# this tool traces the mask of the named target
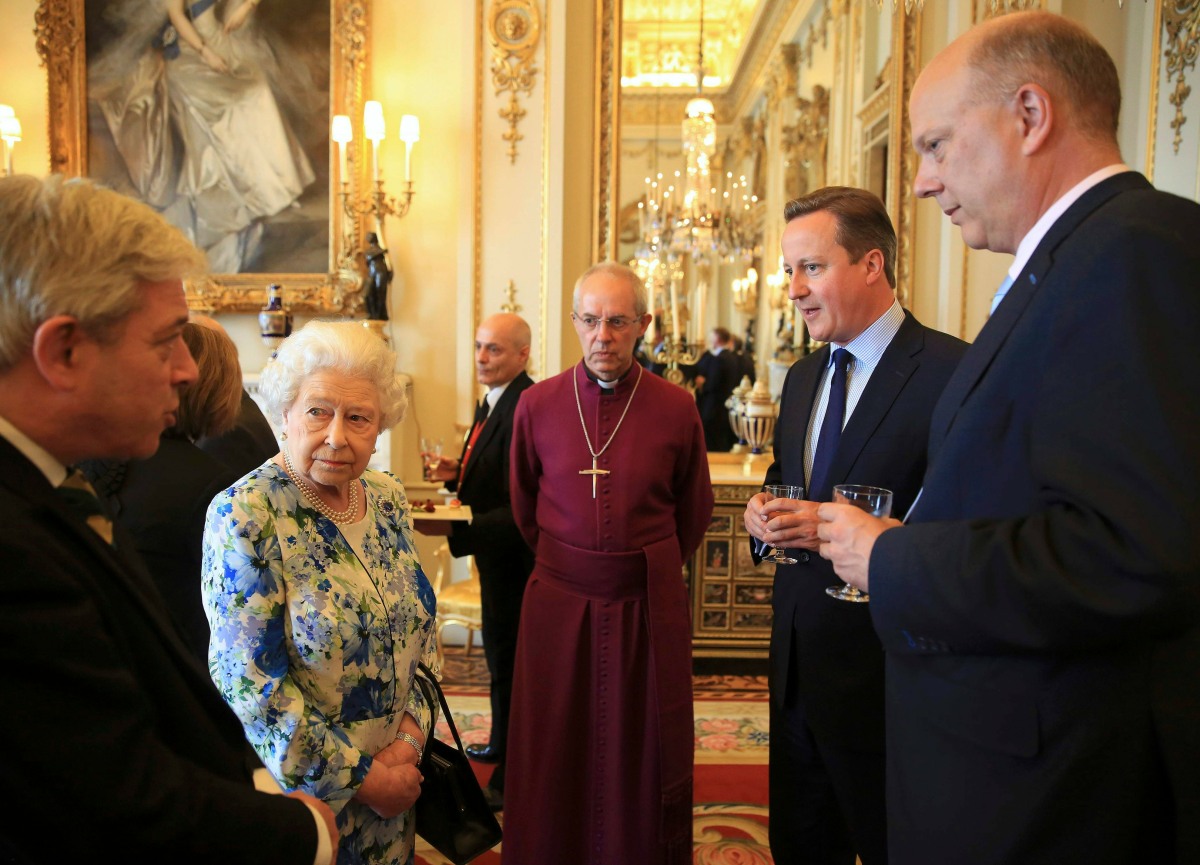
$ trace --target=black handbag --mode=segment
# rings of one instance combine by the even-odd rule
[[[416,834],[456,865],[464,865],[501,842],[501,828],[486,800],[472,769],[440,685],[429,669],[421,662],[416,679],[430,707],[435,704],[431,691],[435,692],[443,714],[457,745],[457,749],[430,734],[426,742],[420,768],[423,776],[420,795],[415,804]]]

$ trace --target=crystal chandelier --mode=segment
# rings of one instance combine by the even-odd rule
[[[678,217],[676,247],[679,252],[690,252],[694,258],[716,250],[719,215],[717,211],[717,193],[712,181],[712,165],[716,150],[716,130],[715,111],[712,101],[703,95],[704,67],[704,4],[701,0],[696,78],[697,95],[688,102],[682,124],[682,144],[685,160],[685,173],[682,205]]]

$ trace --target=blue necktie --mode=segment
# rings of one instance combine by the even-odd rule
[[[840,439],[846,408],[847,369],[853,357],[845,348],[839,348],[832,353],[833,373],[826,410],[822,423],[810,475],[808,498],[812,501],[827,501],[830,497],[832,484],[829,476]]]
[[[1009,274],[996,292],[991,302],[989,317],[993,314],[1011,287],[1014,281],[1013,277]]]

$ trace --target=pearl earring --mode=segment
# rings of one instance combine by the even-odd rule
[[[286,431],[281,432],[281,439],[282,441],[286,441],[288,437]]]

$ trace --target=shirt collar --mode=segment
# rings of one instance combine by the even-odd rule
[[[1105,167],[1093,173],[1078,183],[1052,204],[1021,241],[1008,273],[1014,280],[1018,277],[1036,249],[1055,222],[1062,216],[1065,211],[1087,191],[1108,178],[1132,170],[1120,162]]]
[[[491,388],[484,397],[488,406],[488,414],[490,414],[506,390],[513,380],[509,381]]]
[[[4,417],[0,415],[0,437],[5,439],[35,465],[46,477],[52,486],[59,486],[68,474],[66,466],[17,428]]]
[[[903,309],[895,298],[892,305],[857,337],[845,344],[830,343],[830,352],[826,361],[827,366],[831,365],[833,350],[840,348],[846,348],[854,358],[855,369],[872,368],[876,365],[900,328],[905,318]]]

